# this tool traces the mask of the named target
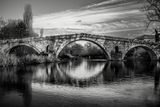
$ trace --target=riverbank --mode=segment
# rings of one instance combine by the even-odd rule
[[[13,55],[9,55],[8,57],[8,55],[0,54],[0,67],[14,66],[29,65],[37,64],[46,63],[52,63],[56,61],[58,61],[55,57],[51,56],[36,55],[29,55],[21,57],[17,57]]]

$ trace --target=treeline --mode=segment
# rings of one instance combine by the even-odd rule
[[[1,16],[0,19],[0,39],[16,39],[23,38],[27,37],[38,36],[38,34],[34,33],[32,26],[33,21],[33,17],[31,5],[27,4],[24,9],[23,20],[20,19],[16,20],[11,20],[5,21]]]
[[[10,39],[21,38],[28,37],[29,36],[29,32],[26,30],[26,26],[22,20],[10,20],[7,24],[0,29],[0,39]]]
[[[82,44],[73,43],[65,47],[61,52],[59,56],[60,57],[62,58],[66,58],[71,56],[75,57],[79,57],[94,58],[105,58],[105,55],[102,49],[92,43],[88,42],[89,43],[85,44],[85,46],[80,45]]]
[[[22,38],[38,36],[38,34],[37,34],[32,31],[28,30],[26,25],[23,20],[19,20],[21,19],[17,20],[8,20],[8,22],[2,21],[0,21],[1,22],[0,25],[1,25],[0,30],[0,39],[18,39]]]

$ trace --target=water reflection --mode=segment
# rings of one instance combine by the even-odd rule
[[[32,79],[32,72],[33,68],[31,67],[26,67],[28,68],[23,67],[19,68],[20,67],[13,67],[11,68],[6,68],[2,69],[1,67],[0,78],[0,86],[1,94],[4,94],[0,97],[3,97],[7,95],[7,94],[14,93],[14,91],[18,92],[23,99],[24,105],[28,107],[31,103],[32,97],[32,93],[31,95],[32,91],[31,85]],[[10,107],[13,104],[9,104]],[[4,98],[0,99],[0,100],[4,100],[2,99]],[[14,95],[13,96],[14,98]]]
[[[157,63],[157,67],[155,68],[154,81],[155,81],[154,84],[155,88],[154,86],[155,92],[156,93],[160,95],[160,63]]]
[[[135,75],[139,76],[138,75],[141,74],[140,77],[142,74],[147,75],[153,76],[154,74],[154,72],[156,65],[157,62],[153,61],[149,62],[145,61],[138,60],[140,61],[127,61],[126,60],[125,65],[128,71],[132,71],[136,74]]]
[[[143,62],[139,61],[135,62],[131,61],[127,62],[120,62],[116,61],[110,62],[95,61],[87,60],[71,60],[73,61],[61,62],[63,63],[50,64],[44,65],[44,64],[36,66],[17,67],[5,68],[0,68],[0,105],[11,106],[27,106],[25,107],[33,106],[33,99],[35,98],[33,89],[32,89],[34,85],[33,84],[37,83],[47,87],[47,83],[51,86],[58,85],[66,87],[71,86],[72,88],[77,87],[86,88],[95,87],[99,87],[102,85],[109,87],[112,84],[120,85],[121,88],[123,83],[134,81],[137,83],[142,81],[148,83],[148,80],[151,85],[150,84],[151,87],[153,83],[153,87],[147,89],[147,90],[142,93],[147,93],[152,91],[152,88],[154,89],[154,93],[156,97],[156,100],[160,101],[160,64],[156,62]],[[21,98],[23,99],[23,105],[20,104],[18,99],[22,99]],[[13,98],[16,101],[13,103],[9,103],[7,102],[12,102]],[[51,103],[51,100],[47,100],[48,103]],[[37,97],[37,102],[39,101]],[[159,102],[155,104],[160,104]],[[145,87],[145,83],[144,86],[140,87]],[[125,85],[122,87],[126,87]]]
[[[104,62],[99,62],[99,63],[92,61],[81,60],[81,62],[80,64],[78,60],[75,61],[69,61],[68,63],[58,64],[57,67],[59,67],[60,71],[65,73],[65,74],[71,78],[79,80],[83,80],[87,79],[87,80],[91,78],[92,77],[94,77],[100,73],[101,73],[106,63]]]

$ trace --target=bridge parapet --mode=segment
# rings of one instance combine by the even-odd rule
[[[156,45],[160,43],[156,43],[151,41],[147,41],[132,39],[126,38],[116,37],[101,35],[89,34],[83,33],[79,33],[81,34],[73,34],[63,35],[49,36],[45,37],[48,39],[64,39],[79,38],[83,38],[81,39],[86,38],[102,39],[105,40],[103,39],[107,40],[114,41],[129,42],[132,42],[144,44],[155,44]]]

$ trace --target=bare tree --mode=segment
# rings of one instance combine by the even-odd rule
[[[159,30],[158,27],[158,23],[160,23],[160,0],[145,0],[146,2],[146,3],[143,9],[146,13],[147,19],[148,19],[147,28],[149,27],[151,23],[155,23],[156,26],[155,31],[155,42],[159,42],[159,35],[160,35],[158,31]]]
[[[0,16],[0,29],[7,24],[7,23],[2,16],[1,18]]]
[[[160,23],[160,0],[146,0],[146,3],[143,9],[146,13],[146,15],[148,19],[149,22],[147,26],[148,28],[151,23]]]
[[[23,20],[26,25],[26,27],[30,34],[31,32],[32,34],[32,28],[33,18],[32,9],[30,4],[27,4],[24,9]]]

